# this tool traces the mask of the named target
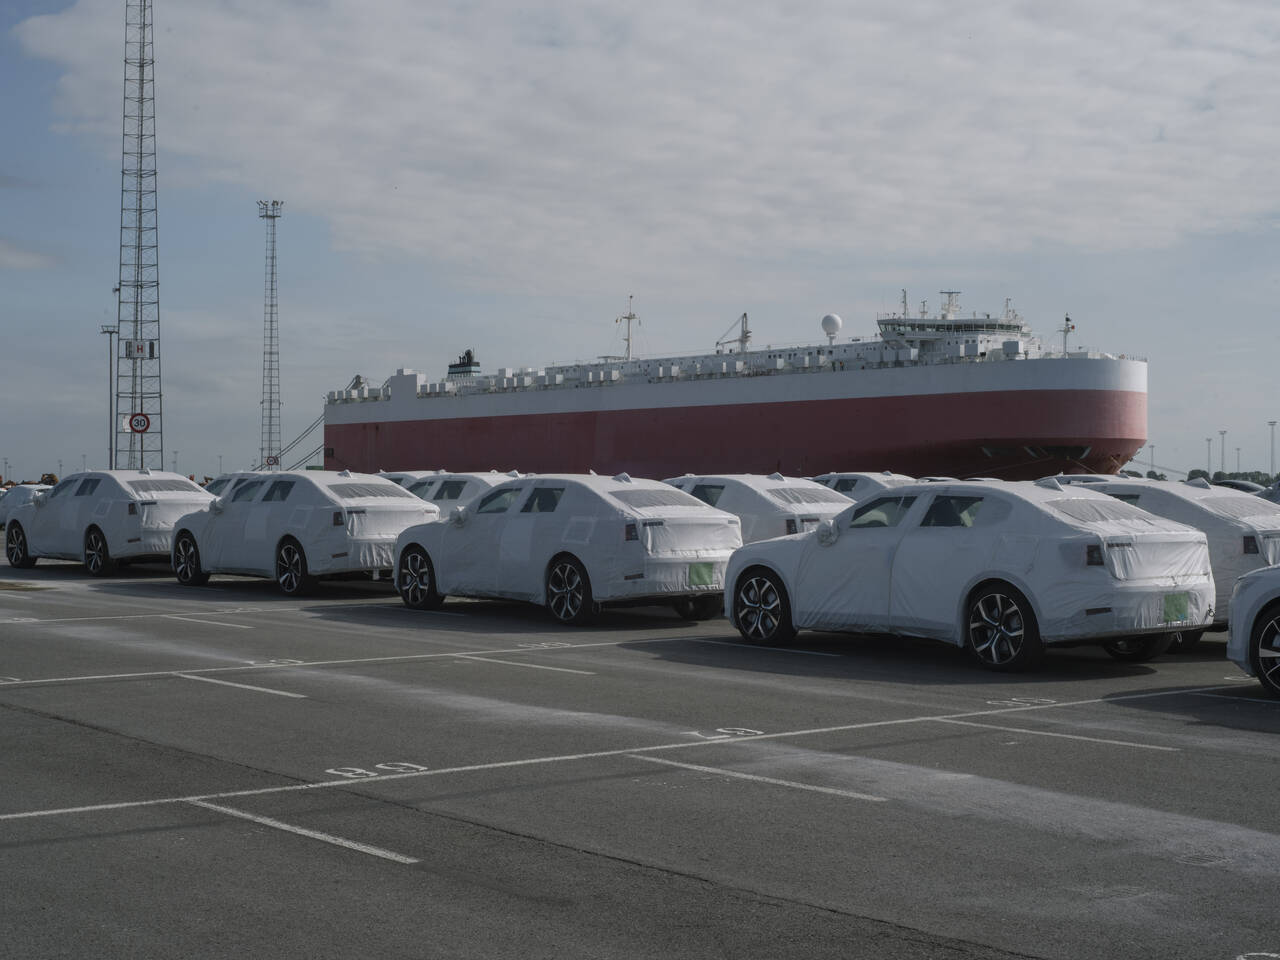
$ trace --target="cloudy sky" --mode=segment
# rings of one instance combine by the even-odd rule
[[[264,228],[255,201],[286,201],[278,226],[283,432],[288,441],[321,413],[323,395],[360,373],[380,382],[402,365],[438,374],[463,349],[475,346],[487,369],[592,357],[619,349],[615,320],[633,293],[645,353],[708,349],[745,310],[759,343],[818,341],[822,314],[841,313],[847,334],[873,333],[875,313],[958,289],[965,310],[998,312],[1007,296],[1047,339],[1067,312],[1078,325],[1073,344],[1150,358],[1150,433],[1156,464],[1183,470],[1220,461],[1219,429],[1226,429],[1227,468],[1268,469],[1280,327],[1280,107],[1280,7],[1271,0],[988,0],[980,5],[926,0],[656,0],[630,5],[592,0],[333,0],[154,0],[166,465],[199,474],[246,466],[257,457],[260,421]],[[17,477],[103,464],[107,448],[105,323],[115,322],[125,0],[7,0],[0,8],[0,93],[6,137],[0,156],[0,453]]]

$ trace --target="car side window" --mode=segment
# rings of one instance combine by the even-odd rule
[[[260,480],[256,480],[245,483],[236,489],[232,497],[232,502],[237,502],[252,499],[265,481]]]
[[[696,484],[691,491],[691,495],[710,506],[716,506],[724,491],[724,485],[702,484]]]
[[[276,501],[283,501],[287,499],[296,481],[288,480],[277,480],[272,483],[263,498],[263,502]]]
[[[938,496],[927,512],[920,525],[924,527],[972,527],[983,502],[983,497]]]
[[[466,485],[466,480],[449,480],[442,481],[439,488],[432,499],[438,501],[447,500],[455,500],[459,498],[463,491]]]
[[[475,510],[476,514],[493,514],[506,512],[523,491],[524,487],[511,487],[507,488],[501,488],[492,492],[481,499]]]
[[[566,488],[550,488],[542,487],[534,490],[530,497],[521,510],[522,513],[545,513],[554,512]]]
[[[851,515],[849,529],[897,526],[916,500],[914,496],[879,497],[859,507]]]
[[[100,478],[89,478],[82,481],[76,491],[75,497],[87,496],[92,495],[100,483]]]
[[[427,499],[431,489],[435,482],[433,479],[425,479],[415,481],[408,487],[409,491],[422,499]]]

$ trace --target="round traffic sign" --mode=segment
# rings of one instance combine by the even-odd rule
[[[270,466],[274,466],[279,464],[279,458],[275,456],[267,456],[265,459],[265,465]]]
[[[136,413],[130,416],[129,422],[130,428],[133,432],[144,433],[148,431],[150,426],[150,417],[144,413]]]

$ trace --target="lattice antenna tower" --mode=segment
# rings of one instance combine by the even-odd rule
[[[126,39],[123,108],[122,190],[117,325],[115,468],[163,468],[163,432],[160,347],[155,120],[151,0],[126,0]]]
[[[280,387],[276,240],[276,220],[282,215],[283,201],[258,201],[259,216],[266,220],[263,367],[260,464],[269,469],[279,469],[281,448],[280,427]]]

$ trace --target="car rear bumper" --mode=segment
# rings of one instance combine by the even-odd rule
[[[1057,607],[1069,612],[1058,618],[1046,618],[1040,625],[1042,639],[1048,644],[1160,633],[1209,627],[1214,623],[1214,586],[1211,579],[1190,583],[1161,578],[1136,584],[1118,583],[1108,590],[1082,596],[1078,594]]]

